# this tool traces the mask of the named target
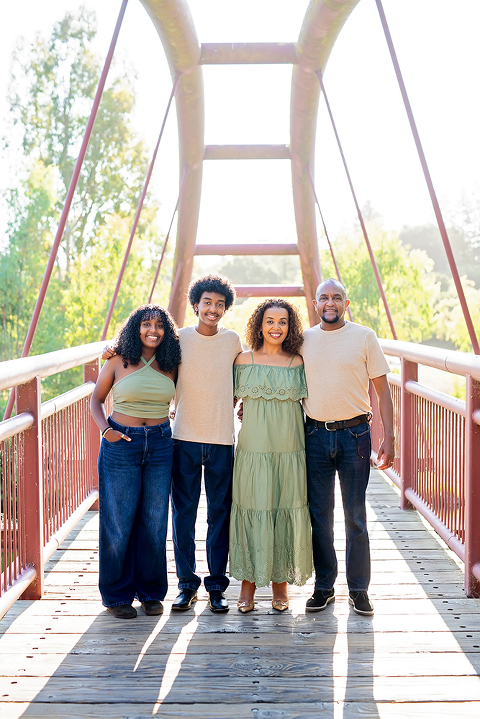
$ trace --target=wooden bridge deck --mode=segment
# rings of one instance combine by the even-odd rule
[[[233,582],[227,594],[233,606],[227,615],[212,615],[204,601],[199,601],[194,612],[170,614],[170,604],[177,592],[172,550],[169,544],[171,580],[163,618],[147,617],[140,611],[137,620],[117,621],[101,607],[97,586],[97,514],[90,512],[48,563],[46,598],[39,602],[17,602],[0,624],[0,716],[4,719],[23,717],[133,719],[152,717],[291,719],[320,715],[327,718],[480,717],[480,600],[467,600],[462,592],[463,575],[457,559],[423,523],[416,513],[399,511],[396,490],[374,471],[368,496],[373,566],[371,595],[375,602],[375,617],[363,618],[350,611],[344,579],[343,523],[340,510],[336,519],[341,574],[336,586],[337,602],[322,613],[305,615],[304,606],[312,586],[291,589],[291,611],[282,616],[271,609],[268,590],[260,590],[258,609],[245,617],[235,610],[239,582]],[[204,571],[205,508],[203,504],[199,519],[199,571]]]

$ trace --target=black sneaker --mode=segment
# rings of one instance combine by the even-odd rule
[[[349,604],[353,606],[353,610],[358,614],[370,616],[374,614],[374,610],[373,605],[368,596],[367,591],[349,591]]]
[[[315,589],[313,595],[307,600],[306,605],[306,612],[315,612],[323,610],[327,607],[328,604],[335,601],[334,589],[326,590],[319,590]]]

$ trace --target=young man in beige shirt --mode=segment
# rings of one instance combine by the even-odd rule
[[[233,362],[242,349],[240,338],[236,332],[218,326],[223,315],[235,301],[235,291],[229,280],[222,276],[208,275],[192,283],[189,289],[189,300],[198,318],[197,326],[186,327],[180,330],[181,363],[179,367],[175,399],[175,418],[173,428],[174,450],[171,500],[174,550],[180,592],[171,608],[177,611],[187,611],[197,599],[197,591],[202,581],[195,571],[195,524],[200,494],[203,467],[207,506],[207,532],[206,547],[209,575],[204,578],[204,584],[209,596],[209,608],[215,612],[228,612],[228,604],[224,594],[229,582],[226,572],[228,554],[234,441]]]
[[[334,546],[333,518],[335,475],[338,471],[344,510],[346,538],[346,574],[349,591],[349,602],[358,614],[373,615],[373,607],[367,592],[370,579],[370,554],[366,515],[366,491],[370,470],[371,441],[369,420],[371,416],[368,388],[371,379],[378,397],[380,413],[384,430],[384,440],[378,452],[378,469],[385,469],[394,463],[393,409],[387,378],[389,367],[374,332],[370,328],[346,321],[344,315],[349,302],[344,286],[335,279],[330,278],[321,283],[317,289],[315,304],[321,323],[305,331],[302,350],[309,397],[303,402],[306,415],[305,433],[308,495],[312,526],[312,535],[315,572],[315,591],[306,604],[306,611],[321,611],[335,599],[333,586],[337,575],[337,562]]]

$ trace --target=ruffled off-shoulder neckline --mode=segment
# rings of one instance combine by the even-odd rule
[[[251,364],[234,365],[235,379],[235,393],[236,397],[243,397],[298,401],[308,396],[303,364],[293,367],[280,367],[271,365]]]

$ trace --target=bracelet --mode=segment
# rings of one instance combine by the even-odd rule
[[[108,427],[104,429],[101,433],[102,437],[105,437],[105,435],[108,431],[113,429],[112,427],[108,426]]]

